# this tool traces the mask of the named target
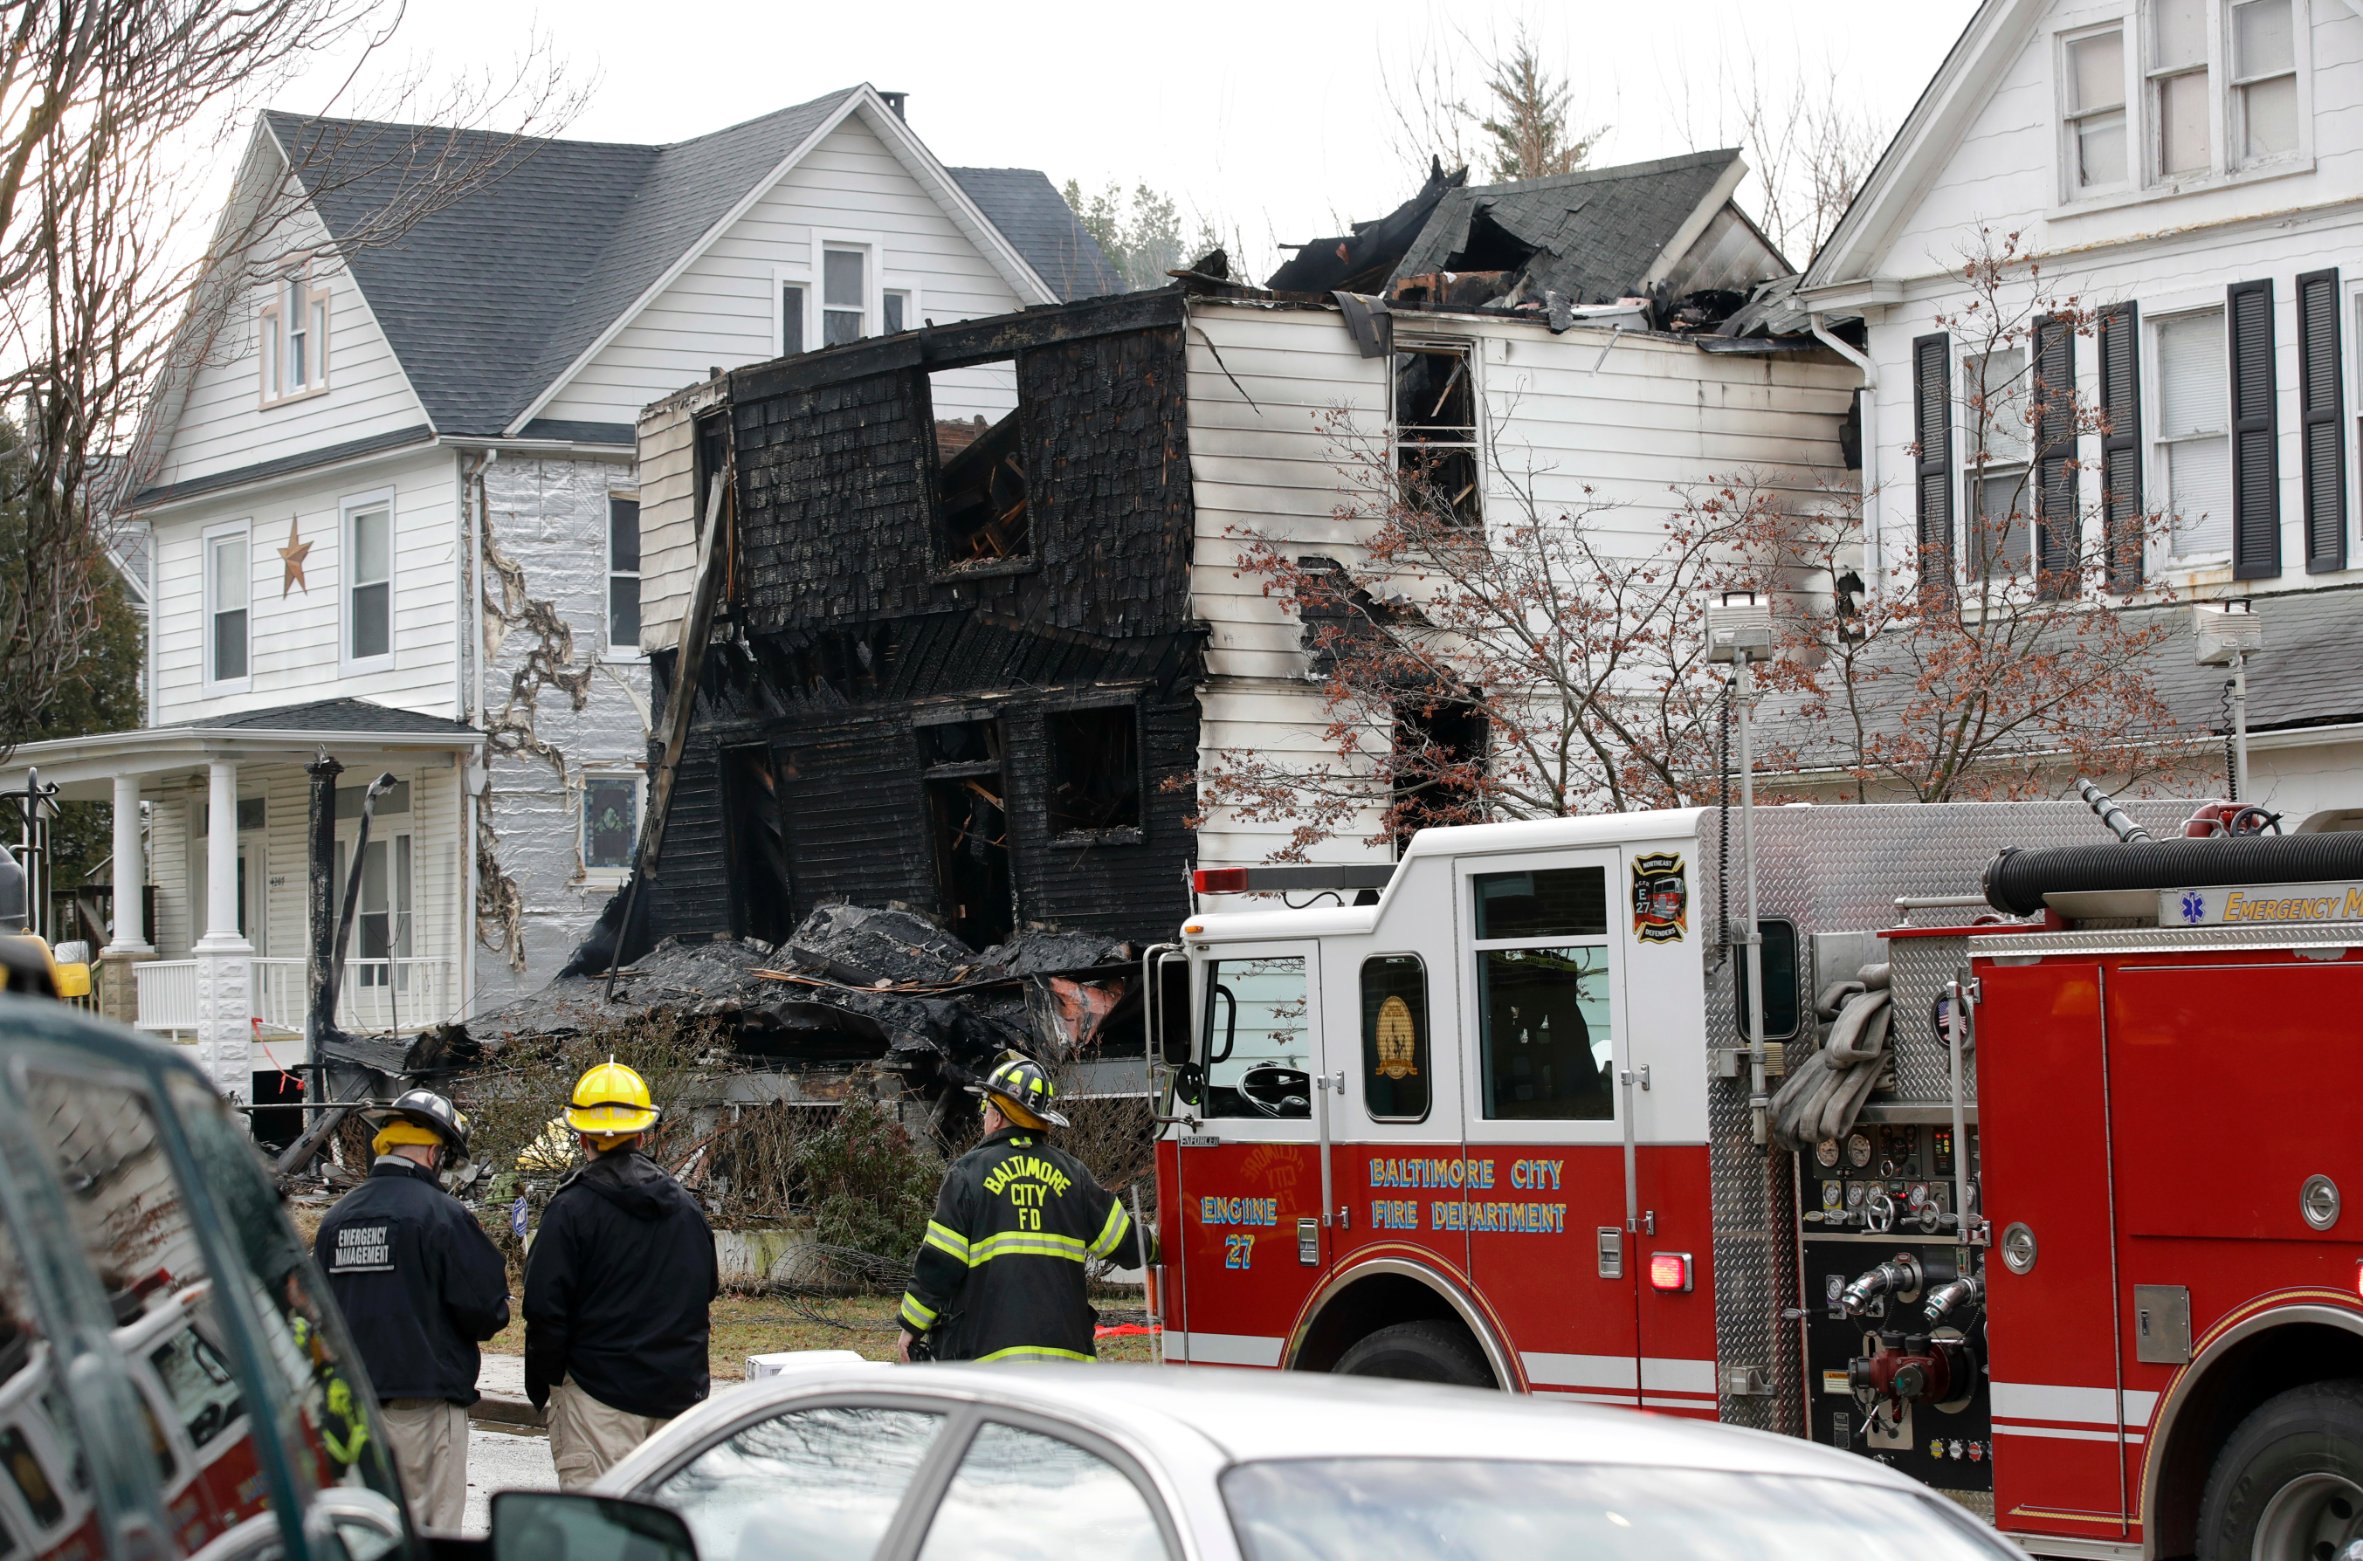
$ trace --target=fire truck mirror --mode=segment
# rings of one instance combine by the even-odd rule
[[[1174,958],[1162,961],[1155,967],[1158,989],[1154,998],[1159,1006],[1156,1014],[1161,1060],[1169,1065],[1180,1066],[1193,1060],[1195,1038],[1189,1015],[1189,972],[1186,960]]]
[[[1361,1031],[1364,1077],[1363,1099],[1372,1120],[1419,1123],[1428,1117],[1431,1102],[1427,979],[1424,963],[1415,955],[1388,955],[1364,960],[1361,970]]]
[[[1762,980],[1765,1001],[1764,1036],[1769,1043],[1795,1040],[1801,1029],[1798,930],[1795,922],[1779,919],[1760,920]],[[1749,1008],[1745,962],[1736,958],[1731,962],[1738,1030],[1742,1037],[1749,1035]]]

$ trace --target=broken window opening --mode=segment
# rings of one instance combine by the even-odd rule
[[[730,445],[730,431],[727,408],[716,408],[696,415],[693,448],[694,532],[702,537],[708,511],[715,504],[714,486],[717,481],[727,482]],[[726,491],[720,500],[726,511],[731,499]]]
[[[1473,345],[1469,343],[1413,342],[1400,344],[1393,357],[1395,463],[1406,503],[1431,520],[1447,526],[1473,527],[1482,523]]]
[[[627,872],[632,865],[638,837],[640,778],[634,774],[586,776],[581,795],[581,859],[586,875],[609,875]]]
[[[944,926],[973,948],[982,949],[1007,938],[1016,925],[1015,885],[1001,769],[1002,747],[998,720],[986,719],[922,725],[919,729],[928,829],[934,857]]]
[[[1394,760],[1390,779],[1395,840],[1400,849],[1419,829],[1483,821],[1483,779],[1487,767],[1489,720],[1483,708],[1464,700],[1406,701],[1397,706],[1394,719]]]
[[[994,563],[1024,558],[1031,550],[1029,505],[1015,360],[1007,359],[930,372],[928,380],[940,520],[946,561],[954,566]]]
[[[1142,817],[1138,711],[1128,704],[1048,713],[1045,718],[1048,781],[1047,806],[1049,828],[1054,837],[1107,839],[1111,835],[1138,840]]]
[[[727,847],[726,873],[731,934],[777,947],[794,931],[789,850],[784,828],[777,768],[770,747],[758,744],[727,748],[722,755],[722,789]]]

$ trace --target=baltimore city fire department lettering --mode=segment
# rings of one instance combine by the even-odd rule
[[[1555,1201],[1432,1199],[1402,1198],[1381,1198],[1369,1203],[1371,1228],[1396,1231],[1439,1231],[1515,1234],[1564,1234],[1567,1204]],[[1370,1187],[1375,1190],[1491,1191],[1502,1179],[1494,1159],[1440,1157],[1371,1157],[1367,1162]],[[1279,1198],[1202,1195],[1197,1201],[1200,1226],[1273,1226],[1280,1222]],[[1556,1192],[1562,1189],[1565,1161],[1560,1159],[1522,1158],[1511,1162],[1506,1179],[1509,1188],[1532,1192]]]

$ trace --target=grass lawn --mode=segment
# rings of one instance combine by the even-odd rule
[[[891,1359],[896,1339],[895,1310],[898,1298],[879,1296],[832,1298],[725,1294],[713,1303],[709,1369],[714,1380],[741,1380],[748,1355],[791,1350],[852,1349],[871,1359]],[[1101,1339],[1098,1352],[1104,1361],[1145,1362],[1152,1360],[1151,1340],[1142,1335]],[[523,1325],[520,1318],[482,1348],[493,1353],[520,1354],[523,1348]],[[1126,1307],[1126,1296],[1107,1298],[1102,1307],[1113,1315]]]

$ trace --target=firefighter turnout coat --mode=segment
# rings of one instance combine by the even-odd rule
[[[380,1400],[433,1399],[470,1406],[477,1401],[478,1343],[497,1334],[509,1321],[506,1265],[499,1251],[466,1208],[440,1188],[434,1173],[400,1156],[378,1158],[368,1178],[334,1207],[318,1228],[314,1252]]]
[[[1098,1257],[1129,1266],[1139,1263],[1139,1237],[1121,1203],[1076,1159],[1045,1142],[1038,1130],[1007,1126],[955,1163],[948,1173],[899,1314],[905,1327],[926,1336],[934,1357],[941,1360],[1094,1359],[1094,1313],[1086,1298],[1086,1261]]]

